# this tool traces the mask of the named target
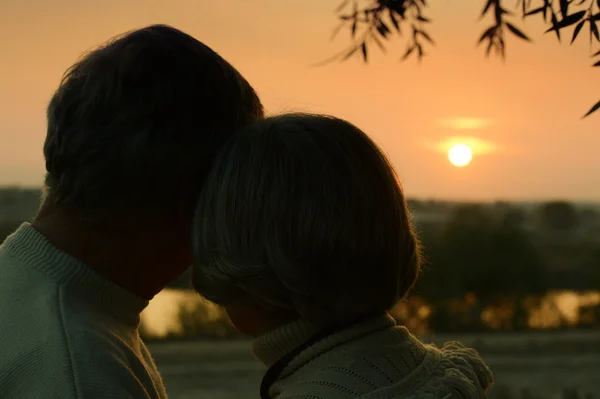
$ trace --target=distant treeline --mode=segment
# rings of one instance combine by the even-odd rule
[[[420,280],[414,292],[428,298],[462,298],[469,293],[474,293],[481,299],[518,294],[541,294],[550,290],[600,290],[600,213],[592,208],[579,208],[567,202],[548,202],[529,209],[507,203],[485,204],[454,204],[439,202],[426,202],[411,200],[409,204],[413,212],[418,233],[423,245],[426,263]],[[189,288],[190,275],[189,271],[171,284],[171,288]],[[428,212],[441,216],[437,218],[426,218]]]
[[[492,206],[465,204],[454,207],[444,224],[425,224],[418,227],[426,258],[426,266],[412,294],[421,298],[434,310],[428,318],[428,327],[434,330],[456,331],[475,330],[519,330],[528,328],[530,311],[547,292],[561,290],[600,291],[600,236],[597,232],[598,216],[594,210],[578,210],[568,202],[554,202],[544,204],[530,211],[507,204]],[[580,324],[595,326],[600,322],[600,305],[584,311],[586,315],[580,315]],[[486,311],[488,316],[487,323],[484,316]]]
[[[425,267],[410,299],[397,307],[394,314],[400,321],[417,329],[442,332],[472,332],[525,330],[530,328],[530,316],[533,309],[540,306],[545,295],[552,291],[600,291],[600,235],[597,231],[600,219],[593,209],[579,209],[566,202],[549,202],[530,209],[503,203],[491,204],[463,204],[453,205],[418,203],[415,217],[425,256]],[[190,336],[226,337],[235,336],[235,332],[222,321],[207,322],[200,305],[195,312],[186,311],[181,313],[182,325],[191,326],[188,331],[196,331]],[[600,304],[581,308],[575,325],[560,320],[554,327],[600,327]],[[448,212],[447,217],[417,219],[417,213],[437,210],[441,207]],[[190,288],[190,275],[189,271],[172,284],[172,288]],[[428,314],[421,314],[425,308]]]
[[[429,329],[444,331],[518,330],[528,328],[529,309],[548,292],[564,290],[585,291],[600,291],[600,215],[597,209],[579,206],[561,201],[542,203],[535,206],[523,206],[509,203],[473,204],[410,200],[409,205],[422,243],[426,264],[410,299],[399,314],[399,318],[415,318],[424,303],[430,311],[426,318]],[[18,227],[22,221],[34,215],[37,206],[32,193],[27,196],[32,204],[29,217],[10,218],[10,215],[22,215],[5,207],[15,207],[21,192],[3,196],[0,191],[0,236],[0,242]],[[202,320],[200,308],[196,317],[190,312],[181,313],[182,321],[199,334],[208,321]],[[600,326],[600,306],[591,306],[582,319],[583,325]],[[190,275],[189,271],[170,284],[171,288],[190,288]],[[219,336],[230,336],[229,327],[220,321],[211,321]]]

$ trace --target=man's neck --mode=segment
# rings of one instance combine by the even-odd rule
[[[176,244],[171,237],[167,237],[156,229],[128,229],[121,225],[110,234],[104,229],[90,228],[75,220],[63,212],[57,211],[40,215],[32,222],[32,226],[47,238],[57,248],[79,260],[107,279],[144,299],[150,300],[167,285],[187,269],[186,259],[179,256],[171,256],[172,251],[169,244]]]

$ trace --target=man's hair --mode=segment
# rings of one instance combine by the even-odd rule
[[[45,182],[48,199],[58,206],[89,220],[116,215],[120,218],[141,209],[173,209],[188,202],[191,214],[199,190],[217,151],[236,129],[263,117],[263,108],[255,91],[236,69],[208,47],[187,34],[169,26],[155,25],[128,33],[89,53],[66,72],[47,109],[48,130],[44,148],[47,172]]]
[[[340,322],[372,312],[386,312],[408,294],[420,272],[420,244],[414,232],[401,186],[387,158],[368,136],[348,122],[328,116],[290,114],[263,120],[239,132],[223,148],[208,178],[196,209],[193,238],[194,257],[193,282],[195,289],[207,299],[221,305],[260,306],[272,311],[294,311],[301,317],[317,324]]]

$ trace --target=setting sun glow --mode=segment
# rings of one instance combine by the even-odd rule
[[[456,144],[449,150],[448,154],[448,158],[451,164],[457,167],[463,167],[467,165],[471,162],[472,158],[472,151],[470,147],[464,144]]]

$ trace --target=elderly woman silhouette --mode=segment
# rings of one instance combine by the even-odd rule
[[[232,322],[240,331],[256,338],[251,350],[268,368],[261,385],[261,397],[282,399],[417,398],[484,398],[493,382],[492,374],[476,352],[457,343],[448,344],[441,349],[422,343],[388,315],[388,311],[409,293],[420,272],[420,245],[412,226],[402,189],[391,165],[382,152],[366,134],[348,122],[328,116],[289,114],[260,121],[237,133],[225,147],[210,174],[196,211],[193,240],[195,258],[193,282],[197,291],[207,299],[225,307]]]

